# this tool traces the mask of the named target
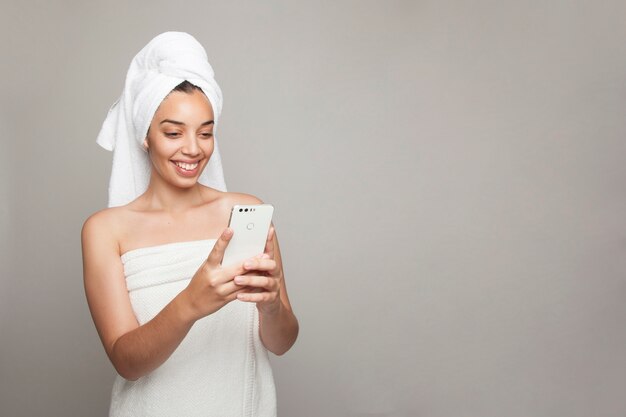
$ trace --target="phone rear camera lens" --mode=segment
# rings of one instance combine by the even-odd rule
[[[246,207],[245,212],[248,212],[248,209]]]
[[[242,212],[244,210],[241,208],[240,207],[239,212]]]

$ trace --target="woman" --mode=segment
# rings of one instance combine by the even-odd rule
[[[118,372],[112,391],[110,416],[248,416],[276,416],[275,388],[267,351],[281,356],[294,344],[299,328],[287,295],[279,246],[274,227],[270,228],[264,252],[240,265],[221,267],[220,262],[233,232],[227,226],[231,207],[235,204],[256,204],[262,201],[252,195],[230,192],[201,184],[224,183],[214,134],[221,107],[221,92],[214,80],[204,50],[191,35],[179,32],[166,32],[153,39],[134,59],[128,73],[124,92],[109,112],[98,141],[102,146],[110,134],[109,150],[115,149],[109,196],[109,207],[90,216],[83,225],[82,238],[85,292],[93,319],[107,355]],[[203,177],[211,160],[210,177]],[[129,194],[127,184],[134,181],[134,187]],[[165,91],[164,99],[154,92]]]

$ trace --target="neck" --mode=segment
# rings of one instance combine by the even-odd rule
[[[177,214],[198,206],[203,203],[201,184],[197,183],[190,187],[186,188],[178,187],[167,182],[157,175],[153,171],[148,188],[144,195],[146,205],[149,210],[154,211],[161,211],[173,214]]]

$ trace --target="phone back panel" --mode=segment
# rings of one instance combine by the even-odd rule
[[[242,262],[247,259],[263,253],[265,247],[274,209],[271,204],[261,204],[259,205],[237,205],[233,206],[229,223],[229,227],[233,229],[234,233],[225,251],[224,257],[222,261],[223,266],[231,265],[237,262]]]

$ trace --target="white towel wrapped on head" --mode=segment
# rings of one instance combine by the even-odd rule
[[[216,136],[218,121],[222,107],[222,92],[214,78],[214,72],[208,61],[206,52],[200,43],[190,34],[183,32],[165,32],[152,39],[133,59],[127,73],[124,89],[120,97],[111,107],[97,137],[97,143],[105,149],[113,152],[113,162],[110,180],[108,207],[124,205],[132,201],[147,190],[150,178],[151,166],[146,150],[142,145],[155,112],[162,101],[177,85],[186,80],[202,89],[210,102],[214,113],[214,150],[207,165],[199,178],[201,184],[223,191],[226,189],[220,155]]]

